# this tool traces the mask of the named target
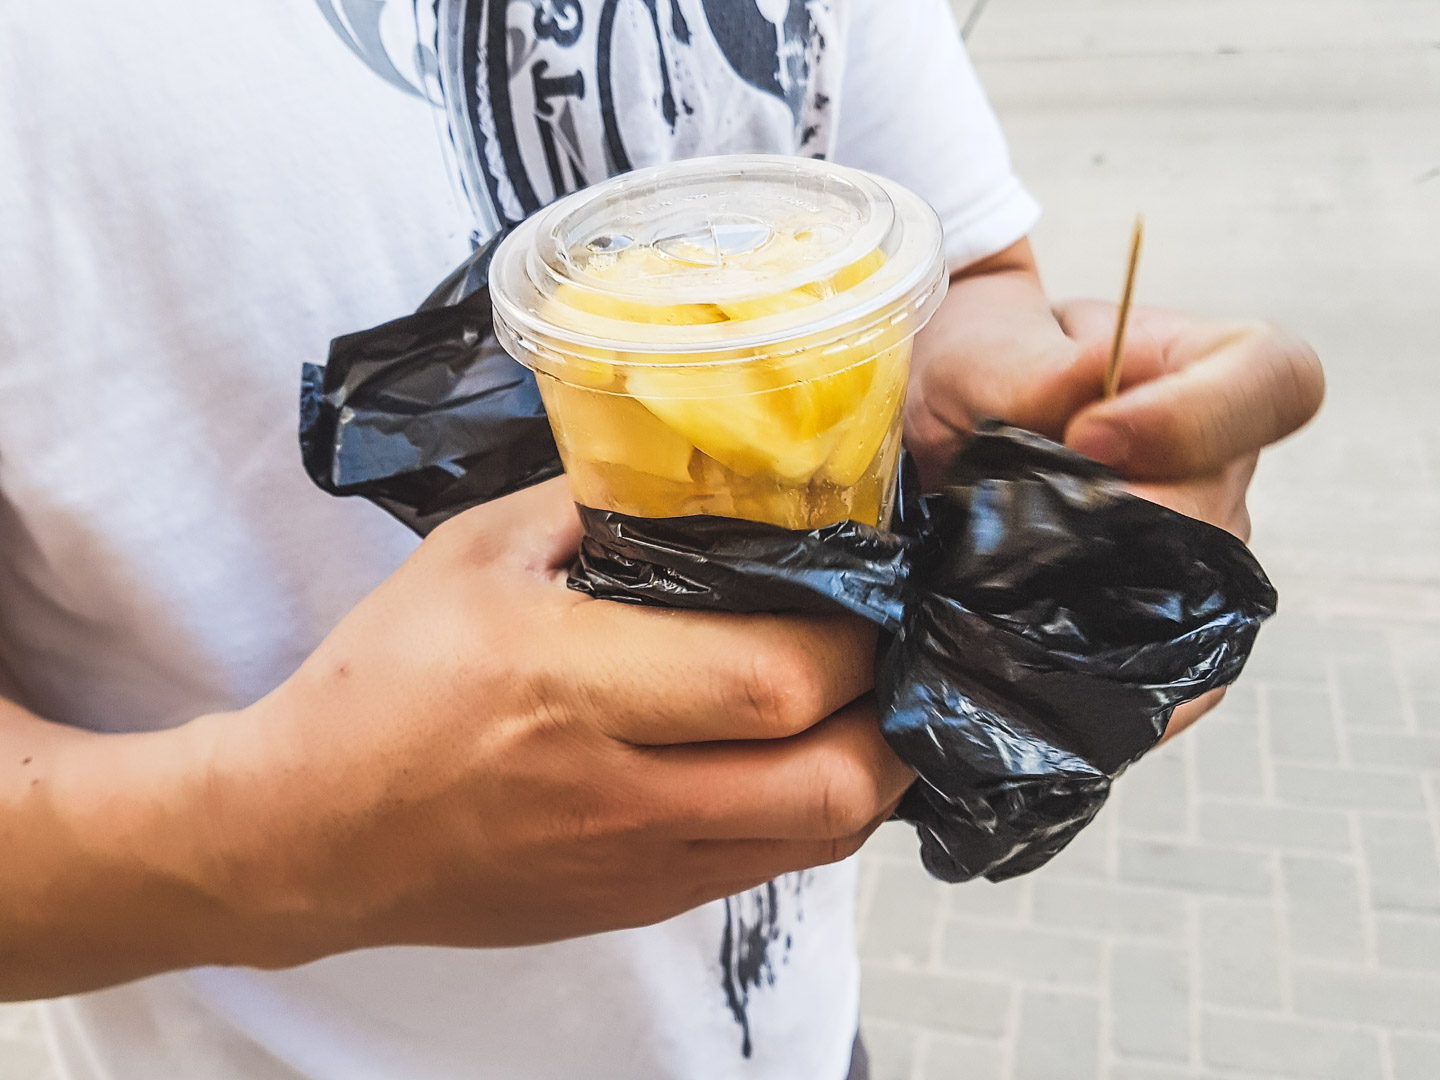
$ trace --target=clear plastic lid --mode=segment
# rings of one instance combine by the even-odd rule
[[[749,155],[694,159],[625,174],[571,195],[526,220],[498,249],[489,275],[498,337],[517,360],[563,379],[575,361],[624,366],[727,364],[874,338],[878,348],[916,333],[944,295],[946,281],[940,222],[926,202],[896,183],[860,171],[810,159]]]

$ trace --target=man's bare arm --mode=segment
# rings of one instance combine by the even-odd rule
[[[86,989],[169,968],[258,957],[264,953],[236,912],[224,912],[207,877],[203,784],[203,738],[199,725],[154,734],[100,735],[46,722],[7,700],[0,700],[0,998],[40,997]]]

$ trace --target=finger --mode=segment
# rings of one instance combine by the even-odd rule
[[[906,405],[906,443],[922,464],[922,483],[933,487],[942,465],[978,419],[986,415],[1060,440],[1070,419],[1101,397],[1118,314],[1117,304],[1084,300],[1055,305],[1050,332],[993,334],[984,348],[956,346],[974,333],[966,322],[949,329],[943,320],[960,320],[969,313],[943,311],[935,317],[940,329],[917,341],[914,383]],[[1197,325],[1194,319],[1161,309],[1141,307],[1133,310],[1126,335],[1121,389],[1159,377],[1167,370],[1166,342]]]
[[[883,821],[913,781],[914,773],[895,756],[880,734],[873,702],[868,698],[846,708],[800,735],[776,742],[695,745],[651,751],[655,764],[653,797],[672,834],[694,839],[758,839],[831,840],[857,834],[873,822]]]
[[[808,728],[866,692],[873,685],[876,627],[853,616],[795,616],[686,612],[591,601],[573,608],[566,616],[566,663],[546,689],[547,702],[591,723],[613,739],[634,745],[651,746],[709,741],[787,738]]]
[[[1316,412],[1323,396],[1323,378],[1316,355],[1302,341],[1262,327],[1212,328],[1168,344],[1164,361],[1165,373],[1148,381],[1130,384],[1119,396],[1087,406],[1067,426],[1064,439],[1068,445],[1137,479],[1175,479],[1212,473],[1238,457],[1255,452],[1299,428]]]
[[[1181,705],[1175,709],[1160,741],[1163,744],[1194,724],[1207,713],[1214,709],[1223,699],[1228,688],[1220,687],[1203,695],[1195,700]]]
[[[1170,483],[1137,483],[1129,486],[1132,493],[1185,515],[1226,530],[1248,543],[1250,536],[1250,519],[1246,502],[1246,493],[1259,456],[1252,453],[1233,461],[1217,474]]]
[[[1147,366],[1151,377],[1160,373],[1167,343],[1195,334],[1198,329],[1215,328],[1215,322],[1169,309],[1137,304],[1132,309],[1128,320],[1125,339],[1127,367],[1132,362]],[[1055,303],[1053,312],[1064,333],[1083,350],[1096,352],[1102,360],[1108,360],[1117,322],[1119,306],[1114,302],[1091,299],[1077,299]]]
[[[704,882],[708,900],[737,895],[763,885],[782,875],[841,861],[857,853],[881,822],[877,822],[860,833],[833,840],[740,840],[696,841],[681,865],[689,863],[696,880]]]
[[[735,895],[764,884],[783,874],[838,862],[857,853],[880,826],[890,819],[896,806],[890,805],[857,832],[840,838],[812,840],[698,840],[688,842],[686,858],[692,863],[692,874],[696,880],[713,880],[718,887],[715,897]]]

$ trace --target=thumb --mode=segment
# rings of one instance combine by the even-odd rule
[[[1302,341],[1265,325],[1219,326],[1198,323],[1165,344],[1165,374],[1128,386],[1120,396],[1092,404],[1073,417],[1065,431],[1065,444],[1136,479],[1175,479],[1212,473],[1237,458],[1255,452],[1295,431],[1315,414],[1323,397],[1324,381],[1316,354]]]

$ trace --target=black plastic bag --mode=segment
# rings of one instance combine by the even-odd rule
[[[919,774],[896,815],[917,825],[925,867],[942,880],[1004,879],[1042,866],[1095,817],[1117,775],[1158,741],[1174,708],[1238,677],[1262,621],[1275,610],[1276,594],[1249,550],[1232,535],[1128,494],[1112,471],[1039,436],[993,423],[982,427],[952,464],[941,493],[918,498],[911,470],[902,470],[900,512],[893,532],[850,522],[805,532],[714,516],[646,519],[581,507],[584,537],[570,586],[608,600],[729,611],[851,611],[885,628],[876,677],[882,730],[891,747]],[[532,375],[494,344],[485,278],[494,241],[458,270],[415,315],[334,341],[326,369],[305,368],[300,439],[308,472],[325,491],[368,497],[422,534],[454,513],[561,473],[560,464]]]
[[[413,315],[333,340],[326,366],[304,365],[301,396],[301,450],[306,472],[320,488],[334,495],[360,495],[378,504],[422,536],[453,514],[560,474],[562,468],[533,374],[506,354],[493,337],[488,268],[503,233],[486,244],[442,283]]]
[[[883,736],[919,777],[896,814],[918,826],[926,869],[946,881],[1008,878],[1043,865],[1100,811],[1115,776],[1157,743],[1175,706],[1236,679],[1262,621],[1275,611],[1276,594],[1247,547],[1226,532],[1131,495],[1111,470],[1037,435],[987,422],[953,462],[941,493],[908,504],[894,534],[851,523],[805,532],[722,518],[641,519],[581,507],[584,535],[571,586],[605,599],[735,611],[853,611],[894,633],[881,649],[877,687]]]
[[[1276,593],[1247,547],[1227,532],[1130,495],[1109,469],[1031,433],[986,424],[953,463],[943,493],[928,500],[928,542],[912,573],[915,584],[897,640],[883,656],[877,687],[886,741],[921,777],[901,804],[898,815],[918,826],[926,869],[947,881],[1009,878],[1039,867],[1068,843],[1102,806],[1114,777],[1158,742],[1175,707],[1238,678],[1262,621],[1275,612]]]

